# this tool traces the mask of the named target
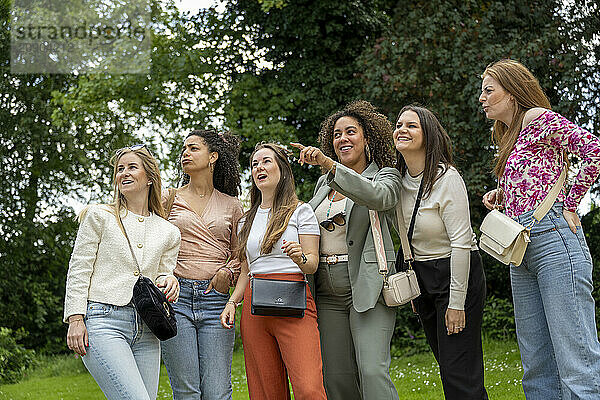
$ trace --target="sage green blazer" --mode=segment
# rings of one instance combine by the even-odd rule
[[[314,210],[326,198],[331,189],[341,193],[347,197],[346,210],[347,229],[346,238],[349,259],[348,264],[349,274],[352,292],[353,306],[357,312],[364,312],[374,307],[379,299],[383,285],[383,279],[379,273],[369,216],[369,209],[378,211],[382,227],[383,238],[389,274],[395,273],[395,255],[393,243],[390,232],[395,215],[395,206],[399,200],[401,188],[401,174],[394,168],[385,167],[381,169],[373,162],[360,174],[348,168],[337,162],[335,175],[330,174],[322,175],[317,182],[313,198],[308,202]]]

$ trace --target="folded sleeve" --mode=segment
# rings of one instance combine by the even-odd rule
[[[389,210],[395,207],[400,197],[401,185],[401,177],[399,171],[393,168],[385,167],[380,170],[373,179],[366,178],[359,174],[355,171],[339,163],[336,163],[335,173],[327,175],[328,184],[334,189],[350,199],[355,203],[376,211],[384,211]]]
[[[299,206],[297,210],[298,232],[299,235],[316,235],[320,236],[320,230],[317,219],[314,212],[308,203],[304,203]]]

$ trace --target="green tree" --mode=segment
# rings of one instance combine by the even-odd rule
[[[361,58],[362,68],[361,76],[367,97],[381,105],[391,118],[395,119],[401,107],[412,102],[418,102],[427,106],[437,113],[452,138],[457,165],[466,182],[469,193],[473,226],[478,227],[486,212],[481,201],[482,194],[496,186],[491,171],[493,152],[490,139],[490,123],[480,111],[478,100],[481,82],[480,77],[487,64],[499,59],[509,57],[524,62],[539,79],[556,110],[579,123],[586,124],[590,122],[589,107],[591,102],[584,89],[598,89],[590,85],[594,71],[587,63],[590,46],[572,33],[573,26],[583,26],[579,19],[568,20],[561,13],[563,3],[559,1],[538,0],[530,2],[508,1],[471,0],[458,2],[436,1],[399,2],[388,30],[373,46],[365,51]],[[491,293],[503,297],[509,296],[510,290],[506,268],[486,257],[486,264]]]
[[[52,115],[54,111],[52,101],[54,93],[67,90],[77,79],[69,75],[11,75],[10,70],[10,42],[9,19],[10,1],[4,0],[0,4],[0,81],[0,126],[0,154],[2,161],[0,168],[3,184],[0,189],[0,233],[4,237],[0,244],[0,269],[4,278],[0,281],[0,325],[16,330],[25,328],[23,342],[26,346],[54,350],[60,347],[64,330],[61,322],[65,274],[75,227],[72,213],[62,203],[62,196],[75,193],[84,185],[88,185],[94,178],[85,171],[99,168],[90,155],[103,150],[106,141],[66,129],[53,123]]]
[[[5,277],[0,284],[0,325],[15,330],[24,327],[25,335],[22,341],[27,347],[52,351],[64,351],[65,327],[62,322],[65,277],[77,227],[72,211],[64,203],[66,198],[97,202],[108,200],[112,170],[108,161],[116,149],[146,139],[158,154],[167,151],[175,159],[181,145],[181,133],[194,127],[219,124],[217,118],[222,114],[220,93],[224,91],[218,66],[227,53],[215,51],[220,44],[208,41],[207,28],[216,26],[217,13],[212,9],[196,15],[182,15],[171,2],[155,3],[152,17],[153,29],[152,66],[149,74],[91,74],[81,75],[35,74],[11,75],[10,70],[10,0],[0,0],[0,63],[1,85],[0,133],[1,175],[5,183],[0,190],[0,231],[5,239],[0,245],[0,269]],[[154,140],[157,132],[162,140]]]
[[[328,2],[303,0],[293,2],[271,1],[228,2],[227,13],[232,19],[229,24],[236,35],[246,38],[250,44],[252,53],[245,47],[241,47],[239,56],[231,59],[235,64],[230,66],[231,88],[226,94],[225,111],[225,125],[243,136],[242,165],[247,166],[247,157],[258,140],[273,140],[285,143],[298,140],[306,144],[316,145],[320,124],[325,117],[352,100],[362,96],[361,84],[354,77],[357,67],[356,61],[365,47],[373,44],[375,39],[383,32],[388,20],[384,11],[385,1],[370,1]],[[309,199],[320,171],[316,168],[295,168],[296,181],[302,199]]]

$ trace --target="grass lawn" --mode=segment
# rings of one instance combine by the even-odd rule
[[[17,384],[0,386],[0,400],[36,399],[53,400],[105,399],[102,393],[79,359],[69,356],[56,356],[43,360],[38,367],[29,372],[24,380]],[[512,341],[505,342],[487,341],[484,345],[486,384],[490,399],[499,400],[525,399],[520,382],[522,371],[516,343]],[[407,357],[396,357],[392,359],[391,375],[396,385],[401,399],[442,399],[443,395],[437,365],[430,352]],[[248,399],[243,358],[243,353],[237,350],[234,354],[233,365],[233,376],[234,400]],[[169,399],[171,392],[166,372],[163,365],[161,372],[158,399]]]

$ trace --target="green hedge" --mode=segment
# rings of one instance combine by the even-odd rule
[[[25,370],[35,362],[35,352],[25,348],[17,342],[26,335],[23,330],[14,331],[4,327],[0,327],[0,384],[16,383],[23,377]]]

